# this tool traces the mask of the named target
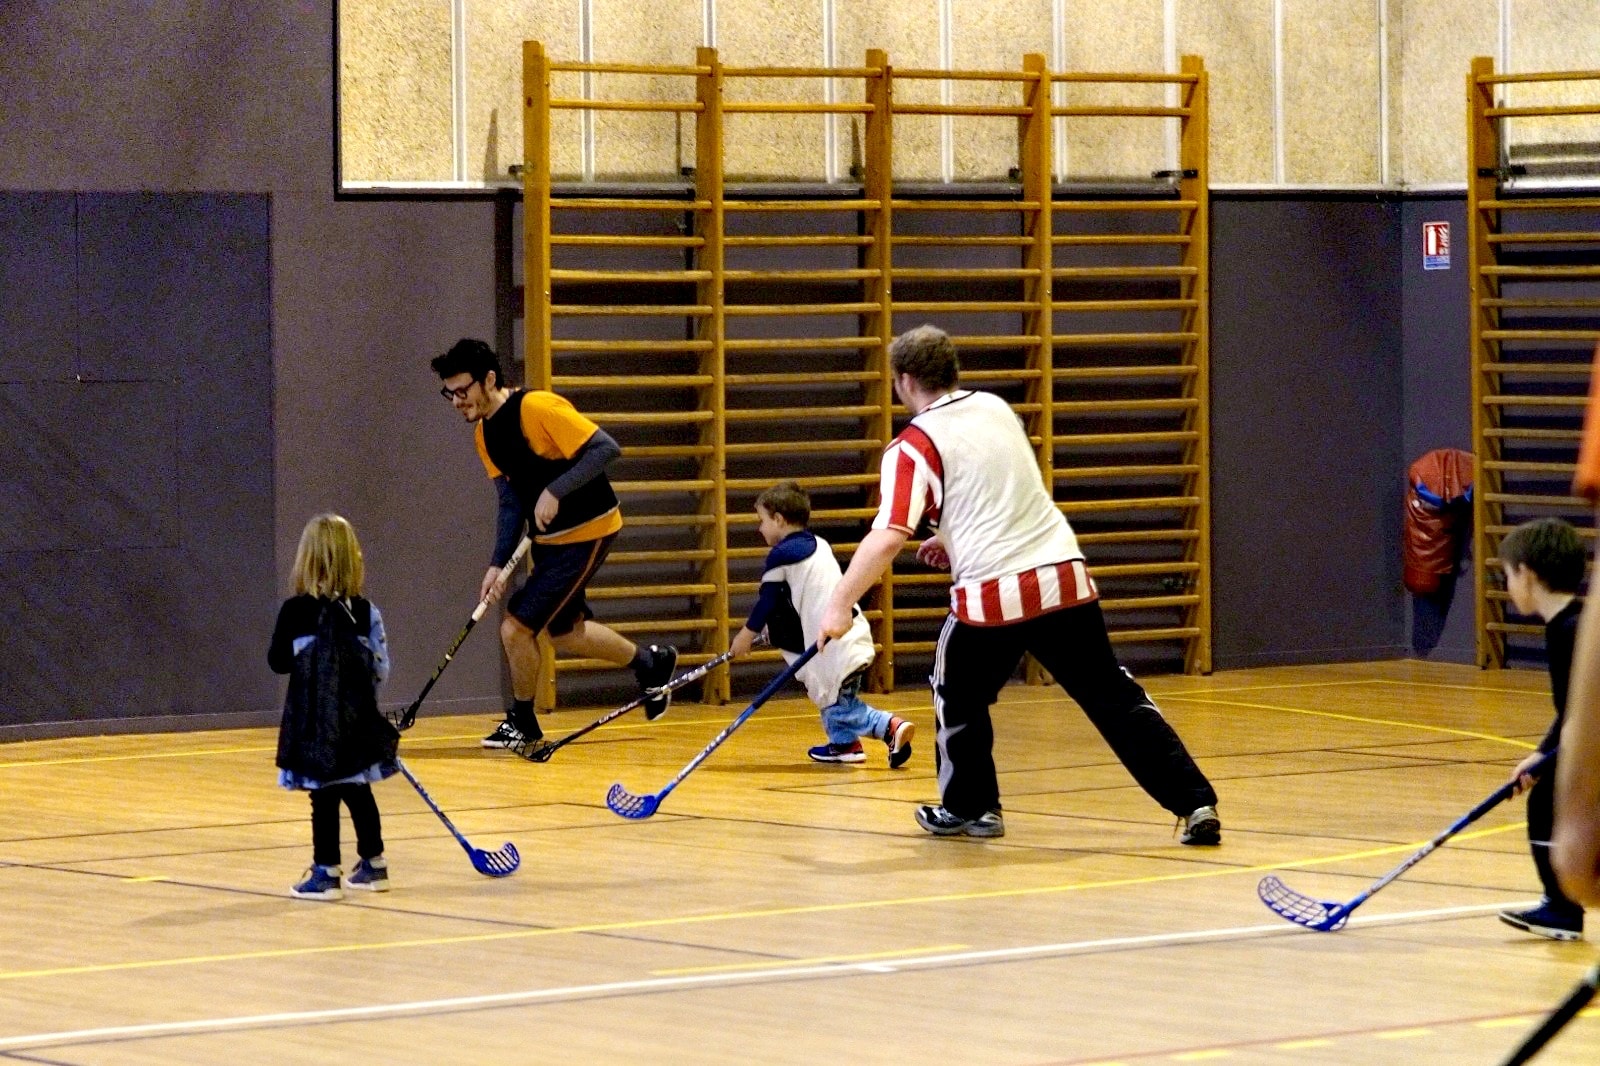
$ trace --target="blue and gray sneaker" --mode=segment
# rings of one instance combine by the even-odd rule
[[[992,810],[972,819],[966,819],[954,814],[941,805],[920,805],[915,812],[916,821],[928,832],[937,836],[954,836],[961,835],[983,838],[1003,837],[1005,832],[1002,814],[999,810]]]
[[[382,856],[377,856],[370,859],[361,859],[344,879],[344,886],[350,889],[379,892],[388,891],[390,886],[387,860]]]
[[[304,874],[302,881],[291,887],[290,893],[297,898],[319,900],[341,900],[343,895],[340,881],[341,873],[340,867],[313,864]]]
[[[1560,941],[1580,941],[1583,936],[1584,915],[1581,908],[1574,910],[1571,906],[1563,907],[1547,897],[1543,897],[1537,907],[1519,911],[1508,910],[1500,912],[1498,916],[1500,920],[1511,926],[1548,939]]]

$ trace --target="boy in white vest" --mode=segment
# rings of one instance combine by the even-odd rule
[[[730,647],[736,657],[747,654],[764,629],[771,644],[791,663],[817,639],[822,612],[842,574],[830,545],[807,528],[811,508],[808,494],[794,481],[784,481],[763,492],[754,503],[761,535],[771,549],[765,562],[758,601]],[[887,744],[889,767],[900,768],[909,760],[915,726],[910,720],[873,708],[860,698],[860,686],[875,655],[870,629],[858,606],[853,608],[849,625],[796,675],[820,711],[828,742],[808,749],[808,757],[824,763],[861,763],[866,759],[860,737],[870,736]]]

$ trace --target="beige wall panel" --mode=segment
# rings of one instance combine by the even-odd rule
[[[952,67],[959,70],[1021,71],[1023,54],[1034,51],[1043,55],[1048,65],[1051,57],[1052,3],[1048,0],[958,0],[952,6]],[[1002,180],[1020,163],[1017,117],[956,117],[951,125],[956,180]],[[1023,82],[952,82],[952,103],[971,105],[1019,105],[1024,99]]]
[[[1212,183],[1268,183],[1274,179],[1272,0],[1178,0],[1178,53],[1203,56],[1209,73],[1210,97],[1210,137],[1209,172]]]
[[[907,69],[930,69],[939,67],[939,34],[936,8],[925,0],[849,0],[836,4],[836,61],[841,67],[863,63],[867,48],[886,49],[892,67]],[[898,180],[937,181],[941,176],[940,119],[926,116],[896,116],[894,123],[894,173]],[[896,81],[894,89],[896,102],[938,103],[939,97],[938,81]],[[857,120],[839,122],[841,167],[860,161],[861,123]],[[841,82],[840,99],[861,99],[861,82]]]
[[[1117,4],[1080,0],[1065,0],[1065,72],[1161,72],[1165,69],[1163,0],[1122,0]],[[1167,168],[1165,127],[1170,120],[1150,118],[1095,117],[1060,119],[1055,132],[1065,145],[1065,176],[1070,180],[1131,177],[1147,179],[1154,170]],[[1057,103],[1071,106],[1167,106],[1165,86],[1092,84],[1058,86]]]
[[[1379,121],[1379,43],[1376,5],[1370,0],[1284,0],[1283,47],[1284,57],[1284,177],[1291,184],[1372,184],[1382,180],[1378,159]]]
[[[1498,0],[1404,0],[1400,13],[1399,48],[1391,53],[1392,98],[1398,103],[1391,129],[1397,140],[1398,167],[1390,178],[1411,185],[1446,183],[1460,184],[1466,182],[1466,104],[1465,81],[1473,56],[1496,54],[1498,31]]]
[[[631,63],[684,67],[694,65],[696,49],[703,43],[702,0],[653,0],[648,4],[623,0],[592,0],[593,52],[596,62]],[[695,156],[695,116],[691,113],[596,112],[594,119],[595,173],[598,180],[677,180],[682,166],[693,165]],[[695,78],[685,75],[656,76],[600,75],[593,78],[595,97],[604,99],[693,101],[696,93]]]
[[[450,27],[450,0],[346,0],[338,6],[341,176],[344,181],[450,181],[453,177]]]
[[[825,67],[821,0],[717,0],[716,41],[722,63],[729,67]],[[825,177],[825,121],[820,115],[729,115],[724,126],[724,168],[730,179],[781,179],[819,181]],[[820,103],[824,100],[823,79],[768,79],[733,78],[725,85],[724,101]]]
[[[1600,0],[1513,0],[1509,56],[1510,72],[1600,70]],[[1565,116],[1512,119],[1505,133],[1515,161],[1527,164],[1530,174],[1572,175],[1578,169],[1591,176],[1600,153],[1600,116]],[[1513,106],[1600,104],[1600,82],[1590,80],[1572,83],[1551,83],[1510,86],[1506,102]]]
[[[578,0],[523,0],[515,5],[477,1],[467,7],[466,74],[467,177],[471,180],[508,181],[508,167],[522,158],[522,41],[540,40],[553,61],[572,61],[580,56]],[[581,175],[581,136],[578,112],[562,110],[551,115],[551,173],[558,180],[570,180]],[[577,75],[559,75],[554,79],[552,95],[558,98],[579,96]]]

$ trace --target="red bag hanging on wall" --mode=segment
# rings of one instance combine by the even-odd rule
[[[1403,579],[1406,588],[1415,595],[1424,596],[1437,592],[1444,577],[1455,574],[1461,553],[1460,539],[1470,522],[1473,469],[1473,455],[1462,450],[1446,448],[1428,452],[1410,465],[1408,472],[1403,531]]]

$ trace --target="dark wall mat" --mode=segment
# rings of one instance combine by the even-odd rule
[[[1216,668],[1372,658],[1403,653],[1404,608],[1400,584],[1402,304],[1396,277],[1400,216],[1397,203],[1333,197],[1325,199],[1214,200],[1212,215],[1212,376],[1214,629]]]
[[[77,371],[77,321],[74,311],[74,197],[69,193],[0,193],[0,382],[69,381]]]
[[[185,194],[84,194],[73,207],[76,270],[62,318],[83,323],[82,380],[0,386],[0,498],[8,512],[0,547],[5,577],[0,602],[19,622],[4,629],[5,684],[0,694],[0,725],[188,714],[261,713],[276,703],[278,685],[262,664],[276,600],[273,560],[273,479],[270,218],[266,196]],[[60,216],[32,217],[43,239],[56,233]],[[13,228],[26,240],[30,215],[12,213]]]
[[[0,509],[9,519],[0,523],[0,551],[36,550],[78,552],[128,548],[175,549],[178,545],[178,417],[173,391],[157,381],[0,384]]]

